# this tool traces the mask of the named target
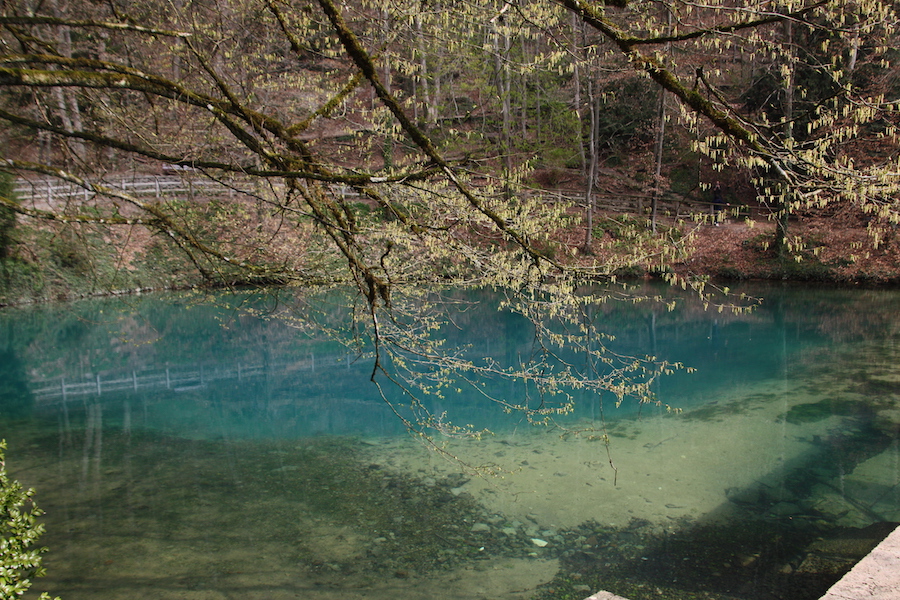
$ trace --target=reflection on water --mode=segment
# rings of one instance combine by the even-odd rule
[[[459,463],[427,451],[410,436],[370,383],[371,361],[302,322],[275,319],[272,306],[248,296],[241,311],[174,295],[0,312],[0,436],[9,439],[8,464],[13,475],[38,490],[38,501],[47,512],[48,577],[37,586],[70,599],[169,598],[577,598],[605,588],[631,598],[816,598],[900,519],[898,292],[768,287],[747,290],[766,299],[752,314],[717,313],[683,300],[671,311],[657,305],[612,303],[590,316],[616,339],[607,345],[623,355],[651,355],[697,368],[655,382],[657,398],[683,413],[581,397],[575,412],[550,429],[539,429],[462,389],[432,400],[431,412],[495,431],[483,440],[449,437],[437,440]],[[478,291],[442,336],[467,355],[508,364],[532,353],[533,328],[519,315],[498,311],[496,298]],[[505,380],[486,380],[485,396],[514,397],[526,391]],[[333,327],[347,321],[337,298],[324,296],[322,314]],[[494,467],[503,477],[478,477],[460,464]],[[575,432],[586,426],[606,432],[612,445]]]

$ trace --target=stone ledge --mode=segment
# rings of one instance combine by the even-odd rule
[[[900,596],[900,526],[890,534],[870,553],[859,562],[820,599],[822,600],[897,600]]]

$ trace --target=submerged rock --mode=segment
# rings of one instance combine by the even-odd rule
[[[802,512],[801,508],[796,504],[788,502],[779,502],[770,508],[770,513],[777,516],[789,516],[798,514]]]

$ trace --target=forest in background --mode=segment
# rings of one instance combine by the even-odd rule
[[[8,288],[38,297],[71,289],[113,290],[209,283],[354,280],[371,301],[388,293],[389,281],[417,279],[504,281],[574,269],[580,278],[674,272],[702,246],[714,199],[728,206],[717,217],[761,226],[739,242],[776,268],[742,265],[713,269],[712,275],[891,280],[898,172],[895,6],[888,2],[612,2],[603,5],[575,0],[353,3],[260,1],[127,3],[53,0],[7,3],[2,11],[3,54],[0,58],[6,165],[10,177],[62,180],[85,191],[46,205],[5,194],[0,255]],[[227,194],[143,199],[109,189],[108,180],[133,173],[205,177],[220,183]],[[828,232],[839,228],[867,231],[823,262]],[[875,253],[883,260],[860,273],[847,267]],[[704,243],[726,251],[729,241],[712,237]],[[826,223],[808,236],[802,221]]]

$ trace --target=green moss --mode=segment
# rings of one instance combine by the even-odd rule
[[[722,421],[724,416],[730,415],[739,414],[745,411],[734,403],[720,404],[716,403],[682,413],[682,418],[686,420],[710,422],[711,421]]]
[[[780,417],[789,423],[796,424],[815,422],[823,420],[833,416],[852,416],[868,412],[868,408],[858,401],[844,398],[831,398],[812,403],[805,403],[796,405]]]
[[[753,409],[753,405],[772,401],[775,397],[775,394],[753,394],[739,400],[725,403],[720,403],[716,402],[711,404],[681,413],[681,418],[697,421],[721,421],[723,417],[730,415],[744,414]]]

